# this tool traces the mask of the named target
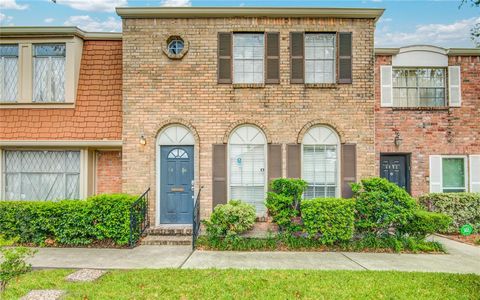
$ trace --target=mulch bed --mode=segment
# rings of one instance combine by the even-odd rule
[[[480,246],[480,233],[475,233],[477,234],[472,234],[468,236],[464,236],[459,234],[441,234],[440,236],[460,242],[472,245],[479,246]]]
[[[85,245],[77,245],[59,244],[52,240],[47,240],[43,245],[39,245],[34,243],[15,243],[15,246],[35,247],[54,248],[105,248],[124,249],[128,249],[130,245],[118,245],[116,244],[111,240],[93,241],[92,243]]]

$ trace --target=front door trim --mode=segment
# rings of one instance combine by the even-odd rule
[[[382,171],[382,167],[381,160],[382,162],[382,157],[395,156],[401,156],[405,157],[405,163],[406,189],[409,194],[411,194],[411,153],[405,152],[382,152],[380,153],[379,162],[379,177],[381,177]]]

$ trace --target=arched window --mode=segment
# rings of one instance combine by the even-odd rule
[[[340,143],[338,135],[331,128],[324,126],[314,126],[307,131],[303,139],[303,151],[302,178],[308,182],[308,187],[304,196],[306,199],[320,197],[337,197],[339,194],[339,157]]]
[[[229,154],[229,199],[238,199],[254,205],[256,207],[257,215],[262,216],[267,212],[264,203],[266,188],[266,137],[260,129],[251,125],[244,125],[235,129],[230,136],[228,148]]]

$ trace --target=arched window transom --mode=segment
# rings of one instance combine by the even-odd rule
[[[172,159],[180,159],[184,158],[187,159],[188,157],[188,155],[186,151],[182,149],[178,148],[174,148],[176,149],[171,150],[168,155],[167,158]]]

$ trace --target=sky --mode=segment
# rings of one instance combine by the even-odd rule
[[[448,48],[461,47],[473,47],[474,45],[470,38],[470,30],[476,23],[480,23],[480,7],[473,7],[468,3],[460,6],[461,0],[426,0],[420,1],[398,0],[363,0],[359,1],[349,0],[332,1],[310,0],[175,0],[152,0],[148,1],[136,0],[56,0],[56,4],[51,0],[0,0],[0,26],[76,26],[87,31],[121,31],[121,19],[115,14],[115,7],[136,6],[228,6],[232,7],[247,6],[344,7],[375,8],[383,8],[387,10],[377,24],[375,36],[375,47],[398,47],[415,44],[429,44]]]

